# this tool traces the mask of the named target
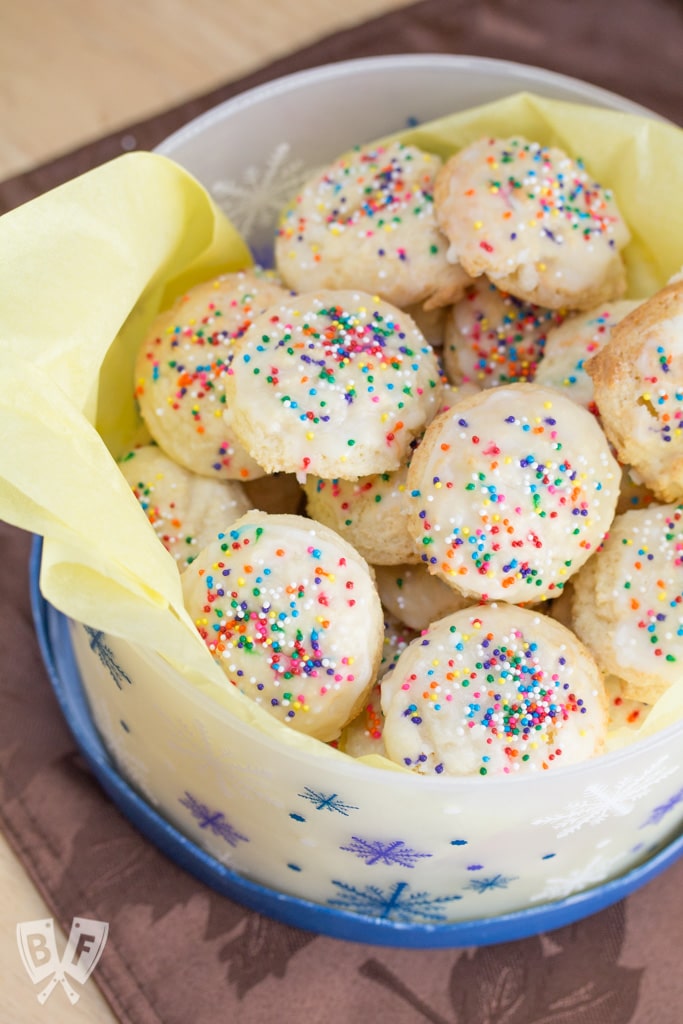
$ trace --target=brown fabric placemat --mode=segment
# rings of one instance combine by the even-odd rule
[[[181,871],[128,824],[100,790],[78,753],[55,700],[37,647],[27,591],[29,536],[0,523],[0,820],[5,833],[66,933],[75,914],[109,922],[110,938],[93,976],[122,1024],[281,1024],[347,1024],[352,1021],[401,1024],[678,1024],[683,988],[678,960],[683,943],[682,861],[621,902],[572,926],[518,942],[467,950],[422,950],[392,949],[338,941],[279,924],[232,903]],[[330,61],[388,52],[447,52],[493,56],[548,67],[617,91],[676,121],[682,120],[680,59],[683,52],[683,7],[680,0],[624,0],[615,6],[582,0],[427,0],[323,40],[242,79],[0,184],[0,210],[11,208],[131,147],[150,148],[184,122],[223,99],[276,76]],[[50,1009],[36,1009],[36,1020],[50,1020]]]

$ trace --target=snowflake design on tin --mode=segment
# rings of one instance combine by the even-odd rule
[[[622,859],[621,855],[610,860],[598,855],[588,863],[576,868],[564,877],[551,877],[546,880],[543,890],[530,898],[532,902],[564,899],[576,892],[582,891],[604,881]]]
[[[490,877],[473,879],[464,887],[480,894],[494,890],[501,889],[507,889],[510,883],[516,880],[518,876],[506,876],[499,874]]]
[[[387,842],[380,840],[364,839],[360,837],[353,836],[349,845],[340,847],[342,851],[353,853],[365,862],[367,866],[379,863],[387,865],[398,865],[405,868],[414,868],[417,861],[423,858],[429,858],[433,854],[418,852],[411,849],[401,840]]]
[[[640,776],[626,776],[611,787],[606,784],[594,783],[585,788],[584,799],[571,801],[564,810],[556,814],[533,820],[532,825],[551,825],[556,831],[558,838],[563,838],[587,825],[597,826],[613,815],[619,817],[629,815],[636,805],[650,790],[656,784],[677,771],[676,767],[666,766],[668,754],[647,767]]]
[[[231,846],[235,847],[239,841],[249,842],[248,838],[240,833],[226,818],[222,811],[211,811],[208,806],[186,791],[183,798],[179,798],[180,804],[187,808],[196,820],[200,829],[206,829],[214,835],[222,838]]]
[[[268,227],[276,220],[284,206],[301,188],[308,176],[309,172],[302,160],[291,157],[291,145],[286,142],[279,142],[261,167],[250,165],[244,170],[240,181],[221,180],[214,183],[211,190],[214,199],[240,232],[247,237],[253,233],[255,229]]]
[[[316,791],[306,785],[303,793],[299,793],[298,796],[310,802],[314,805],[316,810],[327,810],[348,816],[350,810],[359,810],[356,805],[346,804],[336,793],[328,794]]]
[[[656,825],[671,811],[679,804],[683,801],[683,788],[681,788],[663,803],[654,808],[648,818],[640,827],[641,829],[651,825]]]
[[[104,640],[105,632],[86,626],[85,630],[89,638],[89,645],[92,651],[96,654],[100,661],[109,672],[113,679],[119,689],[123,689],[123,681],[132,686],[132,682],[128,675],[118,663],[111,649]]]
[[[333,880],[333,884],[341,891],[341,896],[327,900],[329,905],[352,912],[368,916],[407,923],[419,921],[443,921],[448,918],[440,909],[444,904],[463,898],[459,895],[435,897],[426,892],[411,892],[407,882],[397,882],[387,890],[374,886],[367,886],[362,890],[342,882]]]

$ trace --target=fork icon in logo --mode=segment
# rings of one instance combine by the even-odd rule
[[[34,984],[41,983],[49,979],[46,985],[37,995],[38,1002],[44,1005],[57,984],[61,984],[72,1005],[79,1001],[80,996],[70,984],[68,977],[82,985],[86,982],[101,957],[108,935],[108,923],[94,920],[75,917],[72,922],[71,930],[64,954],[60,960],[57,950],[53,919],[45,919],[17,924],[17,943],[24,967]]]

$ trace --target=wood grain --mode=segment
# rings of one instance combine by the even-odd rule
[[[0,180],[107,133],[207,91],[326,35],[407,4],[412,0],[264,0],[174,0],[59,0],[0,0]]]

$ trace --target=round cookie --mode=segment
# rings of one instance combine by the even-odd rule
[[[412,531],[409,527],[406,490],[407,486],[407,464],[395,471],[363,477],[356,481],[337,479],[327,480],[309,475],[304,486],[307,498],[307,512],[310,517],[329,526],[351,543],[367,561],[374,565],[394,565],[406,562],[418,562],[420,557],[413,543]]]
[[[235,341],[242,336],[256,314],[289,294],[270,274],[253,270],[222,275],[194,287],[155,319],[141,346],[135,366],[135,392],[141,414],[154,440],[178,463],[195,472],[209,477],[246,480],[261,476],[264,471],[243,449],[228,426],[225,416],[225,378],[233,357]]]
[[[472,600],[466,597],[436,576],[430,574],[427,567],[422,561],[416,564],[406,564],[391,566],[374,565],[376,584],[382,605],[394,616],[409,628],[417,632],[427,629],[430,624],[443,617],[472,604]]]
[[[616,677],[608,675],[604,679],[605,687],[608,703],[608,734],[622,729],[637,730],[643,725],[651,709],[651,706],[627,696],[628,686],[624,681]]]
[[[456,261],[474,278],[484,273],[498,287],[536,305],[552,308],[586,309],[621,296],[626,288],[625,272],[620,253],[631,237],[611,193],[593,181],[582,165],[557,148],[545,147],[520,137],[503,139],[483,137],[451,157],[438,174],[434,192],[437,223],[450,242],[449,259]]]
[[[586,366],[593,382],[595,399],[605,432],[615,448],[620,462],[633,467],[643,483],[664,503],[683,498],[683,455],[680,448],[683,435],[683,280],[669,285],[641,304],[619,322],[613,330],[609,341]]]
[[[344,537],[374,566],[419,562],[421,557],[415,547],[409,523],[406,491],[408,466],[407,462],[394,471],[366,476],[352,482],[337,478],[328,481],[308,474],[304,487],[307,498],[307,512],[314,519],[327,525]],[[459,387],[444,385],[439,412],[448,409],[465,394],[473,393],[466,384]],[[414,439],[412,449],[418,445],[420,439]]]
[[[429,570],[460,591],[485,600],[504,600],[514,603],[537,602],[556,595],[598,546],[612,522],[619,491],[621,471],[594,416],[558,392],[533,384],[517,383],[488,389],[461,401],[433,421],[413,456],[408,473],[409,500],[415,541]]]
[[[252,510],[235,522],[225,534],[203,550],[181,577],[186,607],[211,654],[234,686],[287,726],[327,742],[334,739],[360,709],[377,676],[383,645],[383,614],[369,566],[352,547],[326,527],[296,515],[272,515]]]
[[[542,771],[578,763],[602,751],[607,729],[606,698],[601,674],[589,652],[571,632],[556,621],[533,611],[508,604],[495,604],[462,610],[439,621],[406,648],[380,690],[384,719],[383,738],[388,758],[422,775],[493,776]]]
[[[533,380],[543,355],[548,332],[561,323],[565,315],[564,311],[545,309],[524,301],[497,288],[483,275],[467,288],[464,297],[450,307],[447,314],[442,357],[447,378],[454,383],[471,382],[482,388],[508,383]]]
[[[363,707],[360,712],[344,729],[336,745],[341,751],[354,758],[370,755],[386,756],[383,741],[383,716],[381,708],[381,689],[378,681],[372,688],[365,700]]]
[[[543,358],[536,371],[535,382],[562,391],[579,404],[593,412],[597,411],[594,399],[593,383],[585,365],[609,342],[613,328],[640,303],[635,300],[621,300],[616,302],[605,303],[589,311],[571,315],[561,325],[550,328],[546,339]]]
[[[246,493],[239,482],[202,477],[177,464],[154,444],[132,450],[120,460],[119,466],[164,547],[172,554],[181,569],[190,564],[201,550],[223,530],[251,507]]]
[[[385,613],[385,629],[382,661],[379,668],[379,680],[372,689],[360,714],[347,725],[339,740],[339,748],[352,757],[359,757],[369,755],[385,755],[384,746],[382,737],[384,720],[381,705],[381,681],[393,670],[401,653],[416,636],[415,632],[408,629],[390,614]]]
[[[327,291],[303,294],[280,303],[255,320],[238,345],[225,385],[231,427],[254,459],[268,471],[295,472],[302,483],[309,473],[325,478],[357,479],[362,476],[397,469],[407,458],[413,438],[420,435],[439,409],[442,387],[436,355],[407,315],[381,300],[361,292]]]
[[[572,621],[575,632],[591,650],[604,672],[624,680],[623,696],[652,705],[673,683],[680,681],[683,659],[683,505],[667,504],[629,511],[616,517],[600,552],[586,564],[573,580]]]
[[[435,224],[432,192],[434,180],[441,165],[441,158],[399,142],[357,147],[314,176],[282,212],[275,242],[275,263],[284,280],[296,291],[362,288],[400,307],[416,304],[432,306],[446,305],[460,295],[468,279],[460,267],[451,265],[446,258],[447,242]]]

